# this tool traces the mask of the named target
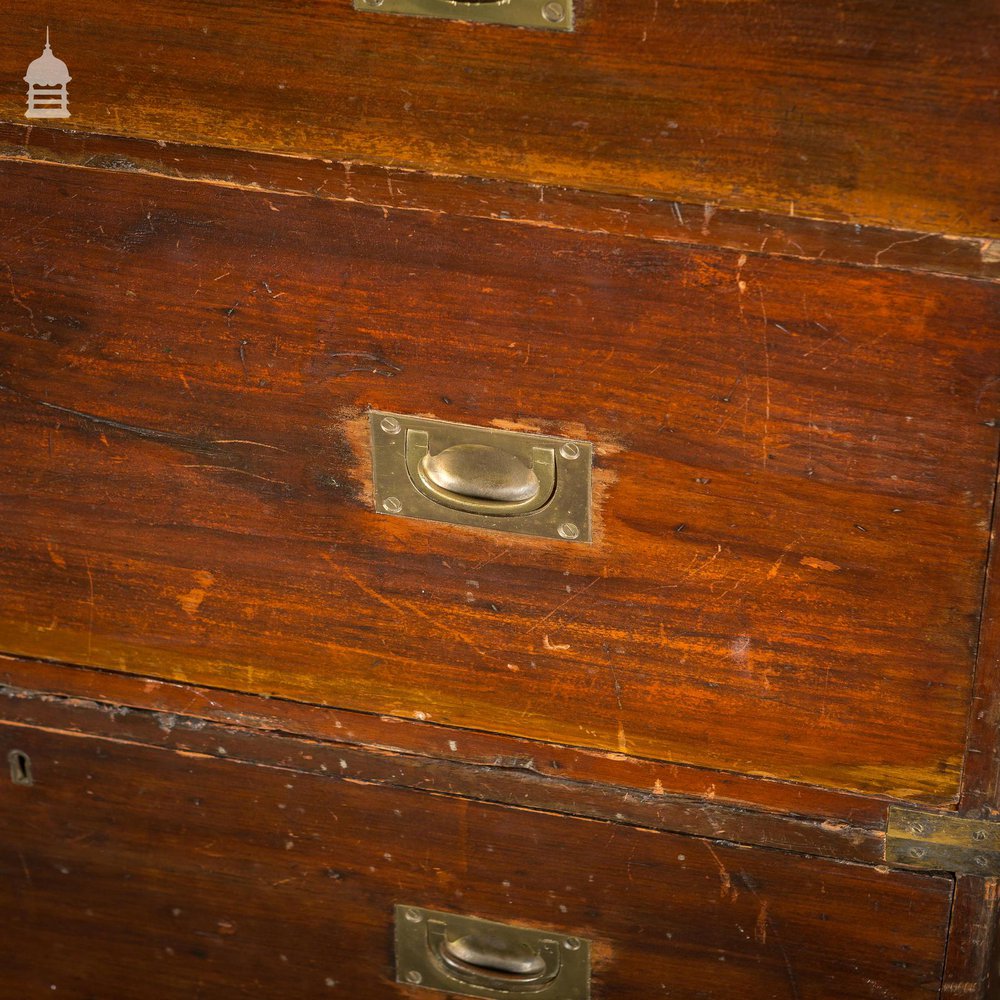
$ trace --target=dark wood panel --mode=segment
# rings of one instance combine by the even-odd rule
[[[296,735],[312,740],[412,755],[428,760],[449,760],[476,767],[497,768],[570,781],[579,789],[588,785],[612,787],[622,794],[615,811],[650,796],[668,795],[738,809],[815,818],[830,834],[852,838],[857,829],[884,830],[890,799],[640,758],[615,753],[545,743],[500,734],[459,729],[430,722],[318,706],[95,669],[0,656],[0,686],[29,701],[34,711],[54,698],[70,704],[99,704],[188,719],[195,728],[202,720],[261,731]],[[47,725],[40,716],[29,717],[35,725]],[[94,720],[78,723],[94,730]],[[827,845],[824,854],[837,853]]]
[[[79,132],[0,121],[0,156],[74,164],[102,170],[151,173],[336,200],[505,221],[733,249],[744,252],[859,264],[878,268],[913,269],[987,279],[1000,279],[1000,241],[819,220],[788,215],[575,190],[570,188],[436,174],[401,168],[312,159]]]
[[[996,937],[1000,929],[997,880],[961,876],[956,879],[945,976],[942,991],[943,998],[961,997],[970,1000],[991,1000],[997,990],[996,961]]]
[[[0,16],[0,76],[12,83],[0,97],[0,116],[21,122],[25,106],[20,82],[28,62],[40,53],[48,21],[55,51],[71,68],[69,128],[154,139],[229,146],[670,198],[686,202],[873,223],[921,231],[1000,236],[1000,200],[995,163],[1000,155],[998,16],[994,0],[898,0],[878,4],[857,0],[759,0],[739,3],[581,0],[577,32],[570,35],[357,13],[348,0],[228,0],[216,3],[138,0],[127,8],[94,0],[66,0],[55,15],[26,0],[9,0]]]
[[[988,569],[977,654],[976,680],[973,696],[960,807],[966,811],[983,811],[988,815],[1000,816],[1000,706],[1000,536],[1000,504],[994,503]]]
[[[2,727],[0,752],[17,749],[29,755],[35,783],[29,787],[0,782],[0,897],[9,927],[0,996],[27,1000],[48,996],[140,998],[340,995],[367,1000],[412,994],[393,985],[391,914],[394,903],[406,902],[585,936],[594,942],[594,1000],[774,998],[849,1000],[868,995],[931,999],[940,993],[952,880],[821,861],[582,820],[490,806],[81,737]]]
[[[801,801],[798,813],[788,814],[726,799],[727,775],[718,775],[722,796],[711,785],[703,796],[682,793],[657,778],[650,789],[616,785],[613,780],[585,781],[573,770],[562,771],[559,760],[544,761],[549,748],[535,744],[532,756],[468,760],[470,733],[457,733],[451,758],[434,757],[395,747],[361,745],[346,735],[321,740],[290,736],[284,719],[274,724],[278,734],[253,728],[253,720],[236,719],[209,725],[195,715],[130,708],[127,704],[101,703],[0,686],[0,716],[7,725],[83,734],[261,765],[281,767],[321,775],[335,774],[341,778],[596,819],[846,861],[879,864],[885,860],[886,805],[875,799],[857,809],[846,795],[841,814],[806,813],[808,799]],[[202,700],[188,695],[188,706]],[[344,725],[337,712],[330,721]],[[659,768],[670,781],[670,767]],[[129,679],[133,687],[140,687],[138,679]]]
[[[939,802],[955,800],[963,754],[997,444],[997,288],[963,280],[886,273],[246,192],[68,168],[7,165],[2,214],[10,267],[0,314],[3,515],[0,642],[7,651],[724,769]],[[599,520],[594,546],[572,546],[374,516],[369,507],[365,408],[371,406],[476,423],[512,422],[596,441]]]

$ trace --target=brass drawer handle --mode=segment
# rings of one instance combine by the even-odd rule
[[[462,444],[453,446],[433,455],[428,451],[419,462],[418,471],[422,479],[440,489],[472,499],[496,501],[505,503],[520,503],[535,499],[542,486],[535,471],[511,454],[495,447],[476,444]]]
[[[573,542],[591,542],[592,445],[586,441],[535,433],[441,421],[437,419],[371,410],[370,417],[374,509],[384,514]]]
[[[445,921],[429,920],[427,924],[428,946],[432,956],[439,961],[447,973],[470,985],[511,992],[537,991],[540,987],[553,981],[560,973],[560,952],[555,942],[549,941],[540,943],[538,952],[532,951],[531,945],[518,939],[514,931],[503,934],[493,930],[473,932],[452,940],[448,938]]]
[[[537,510],[550,500],[555,489],[555,456],[552,448],[532,447],[530,465],[504,449],[485,444],[457,444],[432,454],[428,432],[409,428],[406,437],[406,464],[413,486],[429,499],[452,509],[496,516],[514,516]]]
[[[353,0],[354,10],[407,15],[562,31],[574,31],[574,0]]]
[[[590,943],[584,939],[553,932],[503,924],[465,915],[439,912],[415,906],[397,905],[395,909],[395,940],[397,982],[447,992],[453,995],[498,999],[521,996],[542,1000],[590,1000]]]

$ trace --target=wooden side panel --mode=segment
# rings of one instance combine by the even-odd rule
[[[350,0],[228,0],[213,3],[137,0],[127,10],[96,0],[64,0],[55,16],[29,0],[8,0],[0,14],[0,77],[10,83],[0,96],[0,117],[21,122],[26,107],[21,81],[28,63],[40,54],[48,22],[56,54],[69,64],[71,129],[414,167],[433,171],[664,197],[705,206],[706,218],[715,205],[891,225],[920,231],[1000,236],[1000,190],[994,165],[1000,157],[1000,126],[995,103],[1000,80],[1000,20],[994,0],[899,0],[874,4],[865,0],[757,0],[735,4],[706,0],[668,5],[656,0],[579,0],[578,31],[562,34],[354,12]]]
[[[737,994],[750,1000],[856,1000],[863,995],[928,1000],[939,996],[951,895],[951,880],[734,848],[702,840],[421,794],[24,728],[1,726],[0,753],[16,749],[30,757],[33,786],[0,782],[0,898],[6,925],[0,997],[12,999],[112,997],[121,1000],[263,996],[380,998],[424,995],[393,984],[392,905],[405,902],[588,937],[594,946],[593,1000],[728,1000]]]
[[[805,782],[949,803],[956,797],[965,739],[997,445],[997,289],[968,281],[895,274],[243,192],[69,168],[7,165],[0,214],[9,249],[0,290],[1,647],[11,652]],[[539,541],[378,516],[369,508],[367,407],[579,435],[596,442],[598,525],[594,546]]]
[[[994,502],[988,567],[977,655],[976,673],[960,804],[961,810],[995,816],[1000,815],[1000,504]]]
[[[997,880],[960,875],[956,880],[945,975],[942,991],[942,998],[962,998],[966,1000],[992,1000],[997,991],[996,962],[996,941],[1000,924],[1000,909]]]

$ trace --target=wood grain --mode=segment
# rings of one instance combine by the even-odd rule
[[[1,500],[0,647],[23,654],[709,767],[944,804],[955,801],[963,755],[997,446],[997,288],[964,280],[897,274],[248,192],[73,168],[5,165],[1,217],[8,245],[0,313]],[[599,524],[594,546],[571,546],[376,516],[369,508],[365,409],[370,406],[480,424],[511,421],[596,442]]]
[[[0,726],[0,753],[15,748],[29,755],[36,783],[28,788],[0,782],[0,898],[7,921],[17,929],[16,946],[6,948],[0,996],[20,1000],[42,996],[148,998],[338,995],[366,1000],[413,995],[394,985],[391,922],[393,904],[411,903],[587,937],[594,947],[593,1000],[645,1000],[649,998],[848,1000],[874,994],[912,1000],[940,995],[952,880],[811,859],[616,826],[140,747],[114,741]]]
[[[777,849],[802,855],[877,865],[885,859],[886,806],[876,799],[855,810],[845,800],[842,812],[829,817],[820,814],[784,813],[734,802],[712,791],[701,797],[679,791],[660,779],[649,789],[615,785],[612,779],[582,781],[579,773],[539,758],[549,748],[534,746],[534,757],[470,759],[468,733],[456,733],[455,752],[439,758],[397,747],[359,744],[355,738],[310,739],[290,736],[285,724],[276,725],[277,732],[252,728],[253,720],[236,719],[208,725],[197,715],[129,708],[126,704],[102,703],[1,686],[0,715],[6,725],[76,733],[207,756],[322,775],[334,774],[353,781],[422,791],[709,838],[747,846]],[[201,703],[201,698],[188,696],[188,705]]]
[[[508,222],[731,249],[746,252],[904,270],[920,270],[1000,281],[1000,241],[852,224],[732,208],[582,191],[570,188],[436,174],[395,167],[294,157],[283,155],[78,132],[0,121],[0,156],[24,160],[54,161],[116,172],[141,172],[318,198]]]
[[[891,799],[632,757],[621,754],[533,741],[496,733],[463,730],[430,722],[324,707],[101,670],[0,656],[0,683],[6,691],[32,703],[102,704],[113,714],[121,708],[187,719],[195,729],[202,720],[265,732],[277,732],[326,743],[400,753],[430,761],[453,761],[476,768],[495,768],[572,782],[578,789],[590,785],[614,787],[621,795],[614,812],[640,799],[669,795],[735,809],[812,818],[829,829],[849,836],[854,829],[884,830]],[[81,712],[78,726],[92,731],[97,723]],[[38,726],[47,724],[40,716],[17,716]],[[70,728],[64,717],[59,725]]]
[[[1000,907],[997,881],[959,875],[956,879],[945,975],[942,990],[942,998],[963,998],[967,1000],[992,1000],[997,991],[996,960],[996,940],[1000,923]]]
[[[71,69],[69,129],[372,163],[671,199],[688,203],[871,223],[911,230],[994,237],[1000,235],[1000,189],[995,164],[1000,157],[1000,120],[996,108],[1000,20],[994,0],[895,0],[889,4],[855,0],[757,0],[743,3],[580,0],[577,32],[567,35],[354,12],[349,0],[228,0],[212,3],[138,0],[123,11],[99,0],[65,0],[57,19],[28,0],[9,0],[0,14],[0,77],[11,82],[0,97],[0,118],[23,122],[25,66],[41,52],[46,24],[51,22],[54,49]]]
[[[960,805],[963,810],[985,815],[1000,816],[1000,504],[994,504],[987,577],[977,653],[976,678],[970,714],[969,733]]]

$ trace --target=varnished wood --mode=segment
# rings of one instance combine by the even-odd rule
[[[997,444],[996,287],[975,282],[811,263],[229,190],[146,177],[9,163],[2,212],[11,255],[0,351],[5,524],[0,644],[12,652],[698,765],[948,804],[956,799],[965,738]],[[487,425],[497,420],[592,439],[598,447],[596,544],[570,547],[376,516],[369,508],[365,409],[370,406]]]
[[[960,875],[956,880],[948,947],[948,953],[942,991],[942,998],[961,998],[965,1000],[993,1000],[996,994],[997,980],[995,969],[996,938],[998,926],[998,881]]]
[[[581,191],[570,188],[435,174],[393,167],[313,159],[79,132],[0,121],[0,156],[25,160],[57,161],[112,172],[141,172],[340,201],[356,201],[371,205],[569,229],[791,257],[1000,280],[1000,241],[817,220],[794,215],[732,209],[722,205],[695,204]]]
[[[391,906],[403,900],[592,938],[595,1000],[1000,998],[997,880],[893,870],[884,864],[886,812],[901,800],[1000,819],[1000,599],[996,493],[1000,414],[1000,125],[1000,18],[993,2],[761,0],[745,3],[578,0],[578,32],[564,36],[354,13],[348,0],[139,1],[129,8],[68,0],[56,12],[15,0],[0,12],[2,76],[18,82],[48,23],[71,72],[72,120],[27,124],[17,87],[0,92],[0,753],[28,754],[33,784],[0,778],[0,998],[395,997],[423,994],[392,983]],[[372,512],[366,412],[373,407],[587,438],[596,444],[594,545],[574,546],[391,519]]]
[[[968,743],[963,778],[961,805],[964,810],[1000,816],[1000,504],[994,502],[988,574],[977,653],[976,681],[970,714]]]
[[[0,77],[13,83],[0,93],[0,118],[21,123],[25,106],[20,81],[51,23],[55,51],[70,65],[70,118],[61,126],[102,133],[411,167],[452,174],[512,179],[737,208],[878,224],[926,232],[998,237],[1000,122],[996,113],[998,17],[994,0],[900,0],[890,3],[763,0],[747,3],[580,0],[577,32],[562,34],[354,12],[350,0],[231,0],[209,4],[140,0],[123,9],[99,0],[64,0],[57,19],[28,0],[9,0],[0,15]]]
[[[575,934],[594,942],[594,1000],[774,998],[849,1000],[872,994],[911,1000],[938,997],[951,892],[950,879],[742,849],[706,841],[339,780],[74,735],[0,726],[0,752],[16,748],[30,756],[36,784],[28,788],[0,782],[0,894],[6,921],[17,927],[17,946],[7,953],[0,995],[14,1000],[50,994],[74,999],[114,996],[123,1000],[284,995],[380,998],[410,995],[393,984],[392,906],[400,901]]]
[[[340,778],[591,818],[844,861],[877,864],[883,862],[887,804],[872,799],[854,810],[847,796],[836,814],[808,813],[811,805],[805,795],[794,813],[736,802],[717,793],[713,784],[704,796],[687,795],[658,777],[647,789],[617,785],[611,777],[588,781],[556,759],[545,761],[540,754],[550,748],[523,747],[535,756],[470,758],[470,733],[455,733],[455,751],[431,755],[393,746],[357,742],[357,735],[342,729],[323,740],[290,737],[286,717],[279,713],[272,727],[282,733],[255,728],[253,719],[234,715],[224,724],[208,725],[194,711],[201,699],[189,696],[181,713],[129,708],[134,697],[123,702],[98,702],[0,686],[0,717],[6,725],[78,733],[272,767],[282,767],[319,775],[337,774]],[[660,768],[669,783],[674,768]],[[134,690],[142,685],[137,679],[126,679]],[[334,723],[352,722],[333,716]]]
[[[518,738],[496,733],[462,730],[429,722],[329,708],[113,672],[0,656],[0,685],[31,703],[20,710],[36,710],[35,702],[97,703],[190,720],[193,728],[202,720],[265,732],[278,732],[333,744],[390,751],[429,760],[458,762],[476,768],[497,768],[569,781],[575,785],[578,804],[586,786],[611,786],[621,797],[615,811],[636,801],[665,795],[748,811],[812,818],[831,833],[852,837],[860,830],[884,829],[890,799],[695,767]],[[38,725],[47,724],[40,716],[19,714],[18,719]],[[96,718],[77,713],[81,726],[93,729]]]

